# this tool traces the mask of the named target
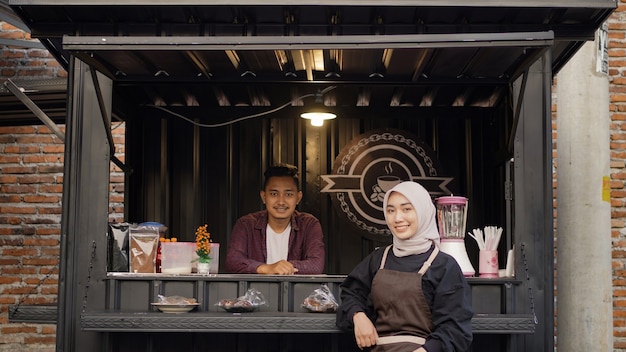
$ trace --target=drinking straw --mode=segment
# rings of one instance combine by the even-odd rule
[[[474,239],[477,243],[479,250],[488,250],[490,251],[497,250],[503,229],[499,227],[493,226],[487,226],[484,228],[484,232],[480,229],[476,229],[472,230],[473,234],[468,231],[468,235]]]
[[[469,232],[468,231],[468,235],[474,239],[477,243],[479,250],[484,250],[485,248],[485,243],[482,230],[478,229],[474,229],[473,232],[473,234]]]

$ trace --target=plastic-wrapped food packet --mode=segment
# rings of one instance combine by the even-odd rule
[[[107,271],[112,272],[129,272],[129,260],[128,256],[129,248],[129,228],[130,224],[126,223],[109,223],[107,238],[108,251],[107,252]]]
[[[216,306],[220,307],[229,312],[239,313],[244,312],[251,312],[255,310],[260,306],[266,304],[265,298],[261,292],[254,288],[250,288],[244,295],[233,299],[222,299],[215,304]]]
[[[156,273],[156,256],[159,240],[159,228],[152,226],[137,226],[135,225],[130,227],[129,252],[130,262],[129,271],[133,273]]]
[[[303,303],[301,306],[305,308],[311,312],[334,312],[337,310],[338,304],[334,296],[326,284],[322,284],[320,288],[314,290],[309,296],[305,298]]]
[[[196,304],[198,303],[196,299],[194,298],[189,298],[181,296],[173,295],[175,296],[166,296],[158,294],[158,302],[156,302],[160,304],[185,305],[192,304]]]

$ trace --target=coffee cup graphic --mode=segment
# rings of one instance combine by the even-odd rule
[[[392,175],[385,175],[377,177],[377,182],[381,189],[385,192],[386,192],[392,188],[396,185],[402,182],[402,181],[399,177]]]

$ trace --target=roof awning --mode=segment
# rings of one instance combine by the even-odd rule
[[[294,107],[302,104],[295,98],[335,87],[325,97],[325,104],[343,109],[412,107],[469,109],[494,107],[502,97],[504,88],[547,50],[551,50],[553,71],[558,71],[585,41],[593,40],[596,30],[616,7],[615,1],[562,0],[558,1],[363,1],[211,1],[116,1],[10,0],[11,7],[61,63],[67,66],[70,55],[74,55],[113,79],[117,95],[130,104],[186,108],[191,115],[195,108],[219,120],[233,115],[233,110],[275,107],[291,100]]]

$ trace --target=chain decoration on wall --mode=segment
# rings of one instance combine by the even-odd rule
[[[535,325],[539,324],[538,323],[538,319],[536,315],[535,310],[534,298],[532,288],[530,281],[529,271],[527,263],[527,259],[526,255],[525,246],[523,242],[521,245],[521,250],[523,261],[525,273],[526,278],[528,287],[528,294],[530,302],[530,306],[534,321]]]
[[[47,280],[54,274],[59,267],[59,261],[58,261],[43,278],[39,280],[37,284],[27,293],[22,296],[18,302],[14,307],[9,307],[9,315],[13,317],[19,309],[21,305],[25,302],[27,298],[36,292],[43,284]]]
[[[82,313],[85,313],[87,304],[88,292],[90,287],[91,275],[93,267],[94,260],[96,255],[96,248],[97,248],[95,240],[93,241],[92,242],[92,248],[90,260],[88,270],[87,277],[87,281],[84,288],[84,294],[82,308]]]

